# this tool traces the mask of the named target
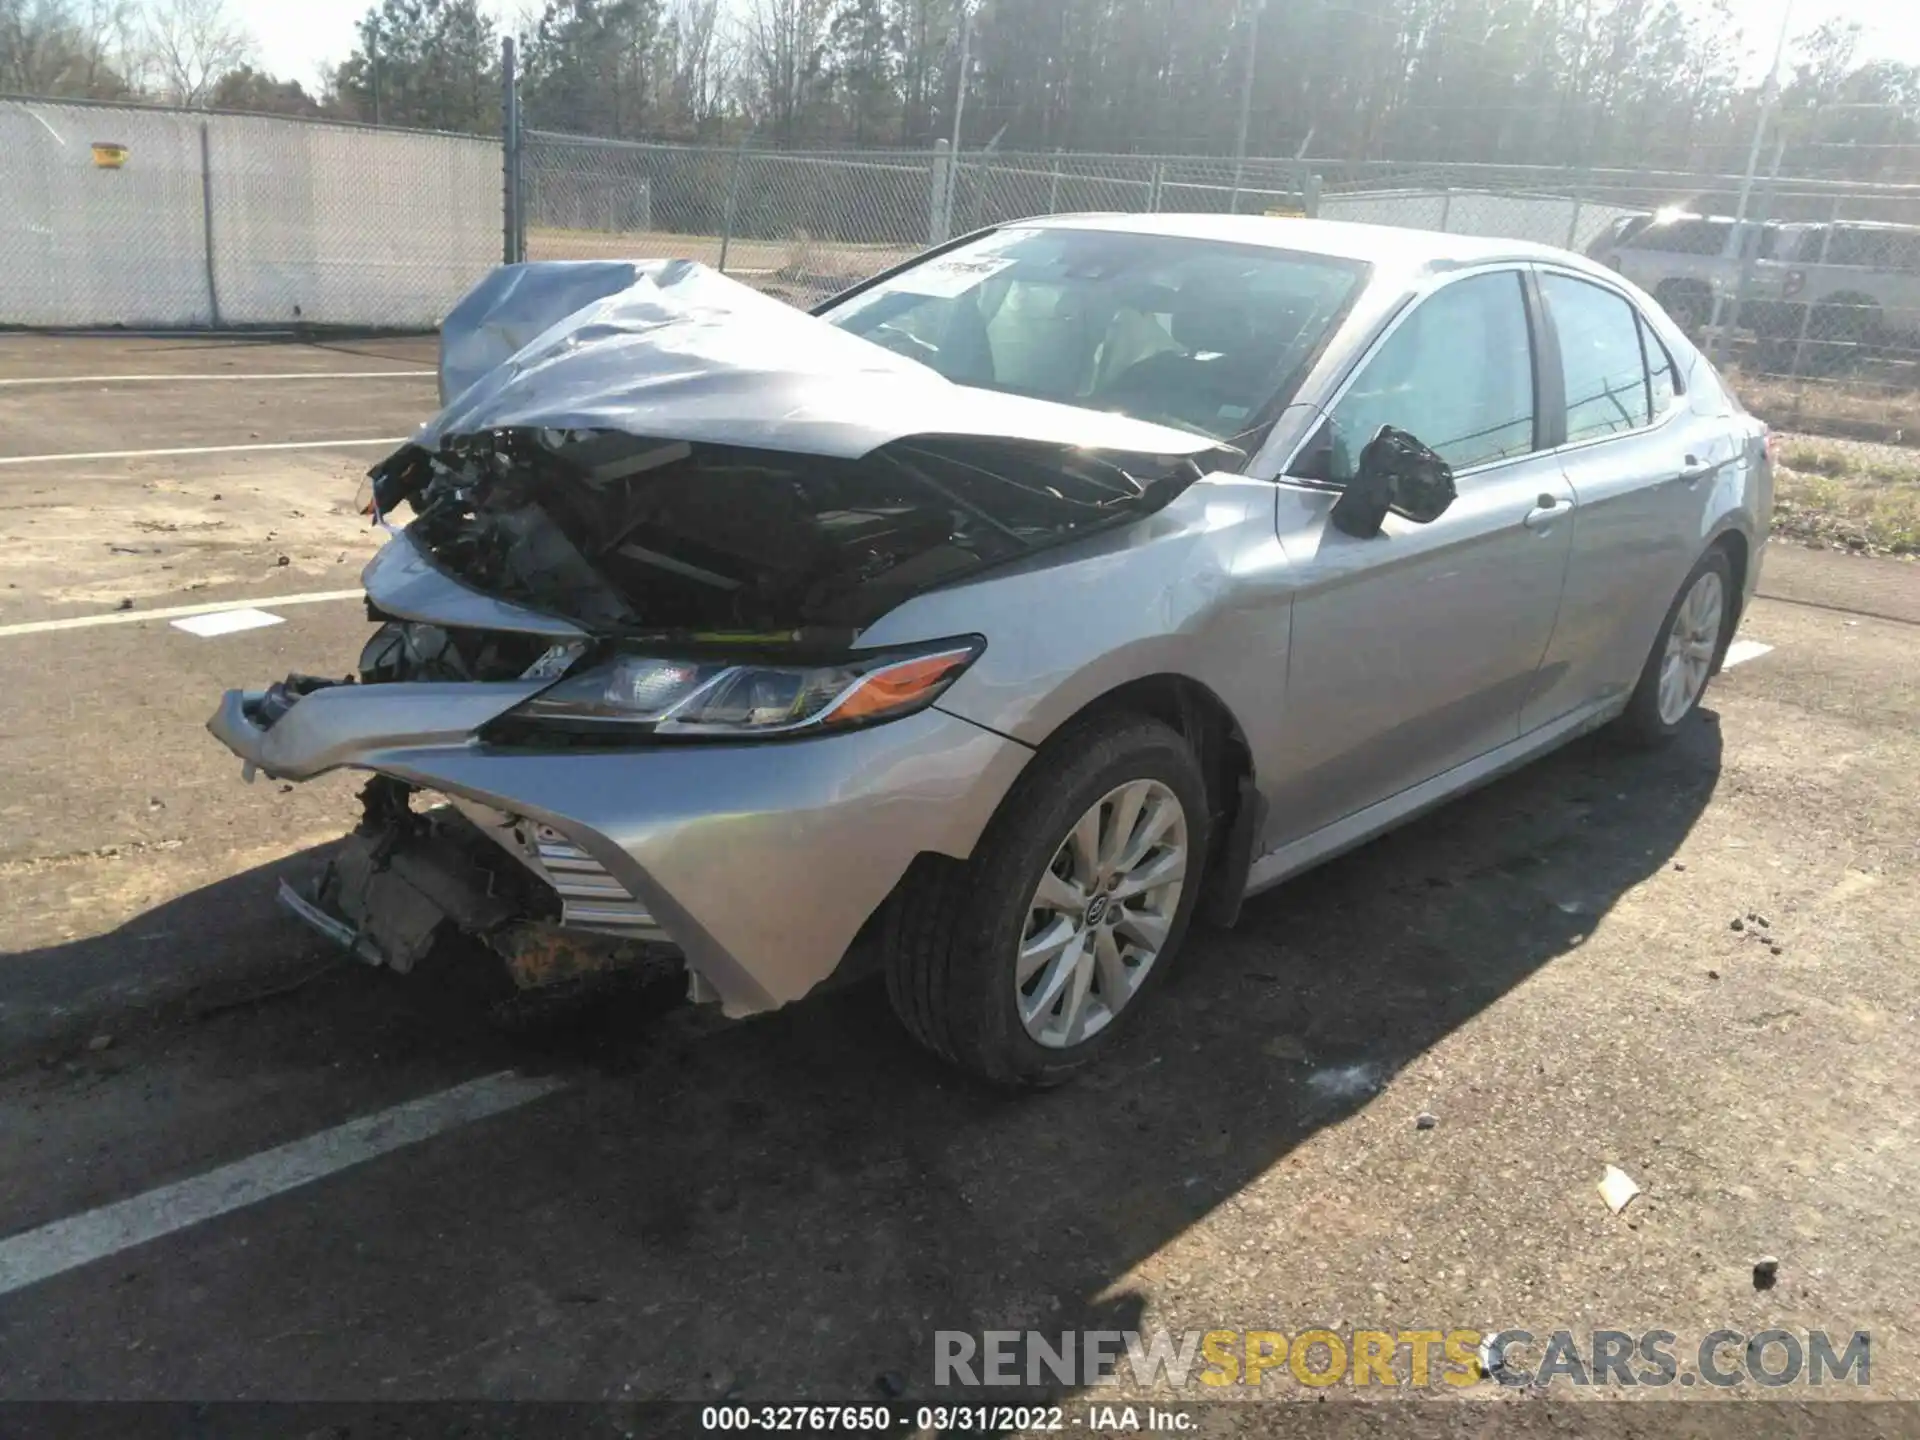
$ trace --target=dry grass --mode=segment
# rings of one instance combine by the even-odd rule
[[[734,238],[726,243],[727,271],[751,283],[770,277],[793,279],[825,277],[844,285],[897,264],[917,253],[913,247],[817,241],[801,230],[780,240]],[[670,232],[612,232],[535,228],[528,232],[527,253],[534,260],[683,258],[718,267],[722,250],[721,237]]]
[[[1785,377],[1745,372],[1736,367],[1728,371],[1729,384],[1751,412],[1779,430],[1885,443],[1920,445],[1920,393],[1910,388],[1883,383],[1864,376],[1793,380]]]
[[[1781,450],[1777,475],[1774,526],[1777,534],[1811,544],[1847,548],[1868,553],[1900,555],[1920,554],[1920,452],[1888,446],[1793,437]]]

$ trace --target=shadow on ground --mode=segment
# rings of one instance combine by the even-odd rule
[[[1128,1274],[1324,1128],[1354,1115],[1393,1074],[1549,963],[1572,955],[1627,890],[1668,864],[1714,794],[1722,751],[1711,712],[1668,751],[1633,756],[1593,737],[1250,904],[1235,932],[1197,935],[1151,1015],[1095,1075],[1057,1092],[1012,1098],[980,1090],[920,1054],[893,1022],[879,986],[860,984],[748,1024],[628,1024],[619,1016],[542,1046],[502,1041],[471,1007],[438,1003],[437,981],[346,971],[207,1031],[263,1053],[332,1054],[358,1066],[397,1046],[450,1048],[583,1075],[566,1095],[322,1185],[297,1224],[255,1220],[244,1244],[208,1242],[145,1261],[110,1302],[152,1341],[86,1387],[116,1394],[874,1399],[876,1378],[915,1397],[930,1394],[935,1331],[1132,1329],[1144,1305]],[[208,888],[132,925],[216,933],[253,875]],[[80,1272],[42,1286],[37,1307],[103,1304]],[[189,1337],[284,1330],[293,1344],[197,1347]]]

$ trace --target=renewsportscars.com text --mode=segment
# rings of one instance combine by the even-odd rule
[[[1314,1389],[1340,1385],[1414,1389],[1491,1383],[1509,1387],[1694,1387],[1871,1385],[1870,1332],[1715,1330],[1687,1340],[1671,1331],[1561,1330],[1538,1334],[1527,1330],[1427,1329],[1387,1330],[1312,1328],[1291,1332],[1269,1330],[1020,1332],[935,1332],[935,1387],[1073,1387],[1128,1384],[1144,1389],[1160,1383],[1198,1395],[1289,1380]]]

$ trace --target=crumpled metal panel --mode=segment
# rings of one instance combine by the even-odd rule
[[[499,366],[560,319],[597,300],[632,286],[638,269],[633,261],[528,262],[500,267],[467,294],[443,321],[440,339],[439,401],[444,407],[475,382]]]
[[[1188,456],[1220,448],[1208,437],[1103,412],[953,384],[937,372],[690,261],[546,262],[501,267],[464,299],[443,327],[442,392],[453,399],[414,438],[429,449],[450,437],[507,428],[602,429],[670,440],[738,445],[846,458],[860,458],[885,443],[915,435],[983,436],[1161,456]]]

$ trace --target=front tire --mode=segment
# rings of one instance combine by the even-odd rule
[[[1059,735],[1030,763],[964,864],[927,856],[912,871],[888,918],[885,946],[888,996],[914,1038],[960,1068],[997,1084],[1028,1087],[1057,1083],[1091,1064],[1106,1050],[1163,978],[1179,951],[1200,891],[1209,845],[1209,806],[1200,767],[1183,737],[1156,719],[1127,714],[1099,717]]]
[[[1682,584],[1665,617],[1631,699],[1617,726],[1622,737],[1644,749],[1667,745],[1696,711],[1729,641],[1737,611],[1731,564],[1725,550],[1716,546],[1705,553]]]

